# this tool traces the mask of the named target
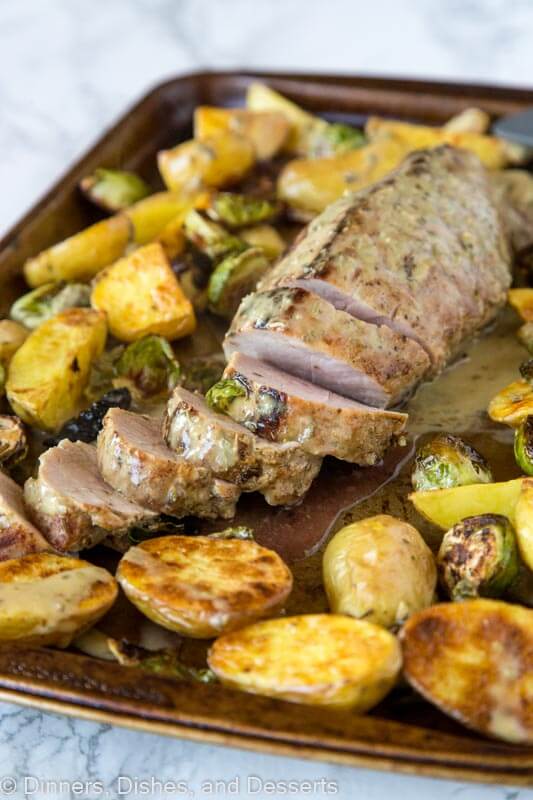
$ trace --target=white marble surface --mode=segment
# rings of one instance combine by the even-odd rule
[[[434,77],[533,86],[533,3],[528,0],[289,0],[43,0],[0,0],[0,231],[4,231],[124,109],[149,87],[165,77],[202,67],[286,69]],[[258,782],[247,788],[247,775],[267,780],[325,780],[335,782],[336,793],[317,790],[312,796],[375,800],[398,796],[439,800],[523,800],[533,792],[413,778],[265,756],[161,738],[0,704],[0,796],[62,798],[103,796],[98,790],[100,780],[108,797],[208,796],[203,780],[240,781],[240,794],[233,792],[235,782],[215,796],[279,797],[288,795],[256,790]],[[121,776],[188,782],[188,794],[149,792],[117,778]],[[93,793],[69,785],[35,784],[39,781],[93,781]],[[19,785],[14,789],[1,776],[12,776]],[[34,777],[24,786],[23,776]]]

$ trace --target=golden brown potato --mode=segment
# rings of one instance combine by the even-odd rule
[[[277,111],[252,111],[244,109],[229,109],[210,106],[198,106],[194,113],[194,138],[199,141],[205,141],[217,136],[228,133],[239,135],[249,140],[253,146],[256,158],[260,160],[268,160],[277,154],[286,140],[289,133],[289,122],[284,114]]]
[[[527,416],[533,414],[533,389],[529,383],[522,379],[520,379],[511,383],[495,395],[490,402],[487,411],[490,418],[494,421],[506,424],[512,427],[518,427]]]
[[[234,630],[251,622],[277,613],[283,605],[292,588],[292,574],[277,554],[249,540],[231,539],[212,539],[205,537],[167,536],[150,540],[128,550],[119,564],[117,578],[128,598],[150,619],[166,628],[194,638],[210,638],[224,632]]]
[[[121,341],[132,342],[150,334],[157,334],[172,340],[188,335],[194,331],[196,324],[193,306],[185,295],[171,268],[161,243],[153,243],[140,248],[101,272],[95,279],[90,302],[93,307],[106,313],[110,332]]]
[[[19,558],[0,562],[0,642],[16,642],[22,644],[68,646],[73,638],[88,628],[104,615],[114,602],[117,592],[116,582],[106,570],[79,559],[47,553],[36,553]]]
[[[195,193],[204,188],[215,188],[229,185],[241,179],[253,166],[255,159],[254,149],[250,141],[244,137],[229,133],[216,136],[201,142],[192,140],[183,143],[170,150],[160,151],[158,155],[158,167],[164,182],[168,189],[175,192],[181,192],[186,195]]]
[[[10,319],[4,319],[0,321],[0,363],[7,366],[15,353],[24,342],[29,334],[29,330],[23,325]]]
[[[463,724],[486,735],[514,743],[533,744],[533,610],[492,600],[477,599],[456,603],[440,604],[420,612],[409,619],[401,633],[404,661],[404,672],[410,684],[428,700]]]
[[[517,478],[506,482],[464,485],[451,488],[415,492],[410,494],[409,498],[421,515],[444,530],[448,530],[458,522],[467,517],[485,514],[500,514],[513,521],[517,502],[521,491],[523,478]]]
[[[521,486],[521,490],[515,508],[514,517],[516,536],[520,554],[524,563],[533,573],[533,479],[529,478],[523,478]]]
[[[13,410],[27,423],[53,432],[78,412],[80,399],[88,381],[91,365],[101,354],[105,346],[107,331],[104,315],[91,309],[73,308],[59,313],[35,329],[13,356],[9,368],[6,386],[6,394]]]
[[[509,290],[508,295],[508,302],[518,313],[525,322],[529,322],[533,321],[533,289],[527,288],[517,288]]]
[[[443,125],[443,130],[455,133],[461,133],[468,132],[472,133],[483,134],[487,132],[490,126],[490,115],[483,110],[476,107],[468,107],[452,117]]]
[[[224,685],[250,692],[299,703],[365,712],[380,701],[394,685],[401,667],[401,655],[399,645],[395,637],[387,631],[369,622],[358,620],[342,615],[310,614],[261,622],[217,639],[211,648],[208,657],[208,664]]]
[[[358,521],[339,530],[329,542],[323,556],[323,579],[331,610],[335,613],[345,614],[389,628],[402,623],[412,614],[430,605],[434,598],[437,577],[435,563],[432,553],[416,529],[408,523],[388,515],[380,515]]]
[[[181,193],[165,192],[159,192],[136,203],[124,212],[132,225],[132,241],[138,245],[144,245],[159,237],[168,225],[182,223],[187,213],[194,208],[206,208],[210,196],[204,192],[192,193],[190,197],[184,197]]]

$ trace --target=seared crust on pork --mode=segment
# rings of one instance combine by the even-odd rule
[[[0,561],[21,557],[33,553],[52,549],[46,540],[29,519],[24,506],[23,490],[17,483],[0,470]]]

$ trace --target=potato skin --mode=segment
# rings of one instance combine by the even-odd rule
[[[130,548],[120,562],[117,572],[117,579],[130,601],[150,619],[166,628],[193,638],[210,638],[222,633],[236,629],[263,617],[273,615],[280,610],[292,588],[292,576],[290,570],[276,553],[253,542],[234,539],[215,540],[204,537],[165,536],[147,541],[136,547]]]
[[[106,613],[115,600],[118,588],[114,579],[106,570],[79,559],[47,553],[35,553],[23,557],[0,562],[0,642],[16,641],[21,644],[67,646],[75,636],[87,629]],[[21,587],[14,596],[12,586],[17,584]]]
[[[8,365],[13,356],[29,335],[29,331],[26,327],[19,323],[9,319],[4,319],[0,321],[0,364]]]
[[[421,491],[410,493],[409,498],[419,513],[428,520],[442,529],[447,530],[466,517],[475,516],[482,514],[499,514],[513,521],[515,513],[515,509],[521,490],[523,478],[518,478],[507,481],[483,484],[473,484],[444,489]]]
[[[428,700],[465,725],[486,735],[514,743],[533,744],[533,692],[531,688],[531,677],[533,673],[533,610],[489,599],[476,599],[457,603],[442,603],[412,616],[407,622],[400,635],[404,658],[404,672],[409,683]]]
[[[232,184],[241,179],[253,165],[255,160],[254,149],[250,141],[242,136],[231,133],[222,133],[201,142],[193,140],[184,142],[169,150],[159,151],[158,156],[158,165],[160,173],[167,188],[174,192],[193,193],[205,188],[220,187]]]
[[[192,305],[183,292],[160,243],[152,243],[138,249],[128,256],[117,261],[98,275],[93,285],[91,303],[93,307],[106,313],[110,332],[121,341],[131,342],[150,334],[157,334],[172,340],[191,334],[195,329],[196,321]]]
[[[348,525],[335,534],[326,548],[323,559],[323,579],[331,610],[335,613],[346,614],[389,628],[401,623],[413,613],[430,605],[433,601],[437,580],[435,563],[432,553],[416,529],[408,523],[387,515],[380,515]]]
[[[5,392],[13,409],[25,423],[50,431],[56,430],[67,420],[77,413],[81,394],[88,380],[91,363],[101,354],[105,346],[107,331],[104,315],[91,309],[73,308],[64,311],[51,318],[34,330],[17,351],[10,362]]]
[[[217,639],[209,651],[208,663],[222,683],[232,688],[298,703],[364,712],[378,703],[394,685],[401,667],[401,653],[397,639],[389,632],[369,622],[357,620],[343,615],[325,614],[310,614],[260,622]]]

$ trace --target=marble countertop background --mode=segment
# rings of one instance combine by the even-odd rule
[[[177,74],[206,67],[322,71],[440,78],[528,86],[533,86],[533,2],[525,0],[295,0],[32,0],[0,1],[0,233],[6,230],[127,106],[158,81]],[[285,796],[260,783],[267,780],[319,781],[312,797],[338,797],[353,800],[383,800],[400,795],[413,800],[500,800],[524,800],[532,791],[421,779],[262,755],[169,739],[0,704],[0,797],[70,798],[75,797],[258,797],[304,796],[305,789]],[[187,782],[173,792],[137,782],[151,779]],[[202,782],[224,781],[214,793]],[[93,783],[93,788],[73,785],[75,780]]]

